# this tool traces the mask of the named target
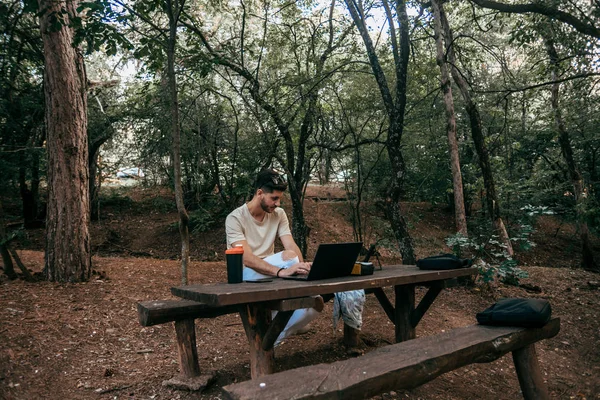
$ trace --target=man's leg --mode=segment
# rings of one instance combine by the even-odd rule
[[[321,300],[315,308],[299,309],[294,312],[287,324],[279,336],[275,344],[279,344],[283,339],[296,333],[318,316],[324,307],[324,302]],[[265,261],[280,268],[288,268],[299,262],[299,257],[294,251],[286,250],[264,258]],[[273,317],[277,314],[274,311]]]

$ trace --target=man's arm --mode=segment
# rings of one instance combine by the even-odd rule
[[[295,242],[292,235],[288,235],[284,235],[280,237],[280,239],[285,249],[288,250],[294,251],[297,255],[299,259],[300,262],[304,262],[303,257],[301,252],[299,248]]]
[[[280,268],[270,264],[254,254],[247,242],[244,240],[233,243],[233,247],[238,245],[242,245],[244,250],[243,261],[244,265],[262,274],[272,276],[276,276],[279,271],[279,276],[304,275],[308,274],[310,267],[310,263],[299,262],[286,269],[281,269],[280,273]]]

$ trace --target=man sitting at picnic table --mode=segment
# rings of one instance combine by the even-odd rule
[[[243,280],[252,280],[264,278],[308,274],[312,263],[304,262],[301,251],[293,239],[285,211],[279,207],[283,193],[287,188],[287,184],[281,175],[272,169],[265,169],[258,174],[254,186],[254,195],[251,201],[235,209],[226,218],[227,247],[244,246],[243,262]],[[334,315],[334,324],[341,315],[347,325],[360,330],[362,309],[364,302],[364,292],[358,294],[354,291],[336,295],[335,310],[339,309],[338,316]],[[314,308],[296,310],[275,343],[277,346],[286,337],[304,331],[305,326],[317,316],[324,308],[323,298],[319,297],[320,303]],[[274,242],[278,236],[285,250],[274,254]]]

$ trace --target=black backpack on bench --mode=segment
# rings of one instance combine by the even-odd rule
[[[424,270],[446,270],[464,268],[471,266],[472,262],[472,259],[463,259],[459,258],[452,254],[441,254],[443,255],[433,256],[417,260],[416,264],[419,269]]]
[[[551,314],[551,307],[549,302],[545,299],[531,298],[509,298],[500,300],[485,310],[477,314],[476,318],[479,324],[484,325],[509,326],[516,326],[529,328],[542,327],[550,320]]]

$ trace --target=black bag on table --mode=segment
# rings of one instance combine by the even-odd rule
[[[459,258],[452,254],[441,254],[443,255],[433,256],[417,260],[416,264],[419,269],[426,270],[445,270],[462,268],[469,267],[472,263],[472,259],[463,259]]]
[[[550,303],[544,299],[509,298],[500,300],[482,312],[476,314],[476,318],[479,324],[485,325],[508,326],[516,326],[530,328],[542,327],[550,320],[551,314],[551,308]]]

